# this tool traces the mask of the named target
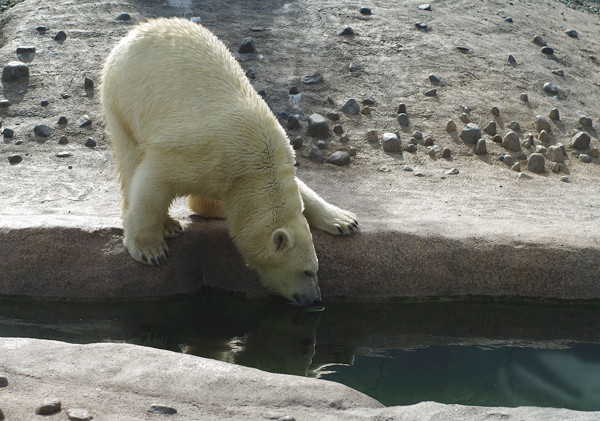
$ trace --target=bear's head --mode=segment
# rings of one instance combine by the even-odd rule
[[[301,213],[295,217],[287,220],[285,225],[276,228],[265,233],[261,233],[252,239],[252,249],[259,250],[256,243],[262,246],[259,253],[245,254],[247,263],[259,273],[262,282],[265,286],[291,301],[304,307],[322,304],[320,291],[317,277],[318,263],[309,226],[304,216]]]

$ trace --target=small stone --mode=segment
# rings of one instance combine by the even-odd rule
[[[581,162],[586,163],[590,163],[591,161],[591,157],[587,154],[579,154],[579,156],[578,157]]]
[[[357,154],[357,149],[354,147],[350,147],[348,151],[348,153],[351,157],[355,157]]]
[[[8,386],[8,381],[6,377],[2,376],[0,376],[0,388],[3,388]]]
[[[487,155],[487,151],[485,139],[481,138],[477,142],[474,149],[474,154],[480,156]]]
[[[286,415],[276,419],[275,421],[296,421],[295,418],[289,415]]]
[[[502,143],[502,139],[503,140],[501,136],[499,135],[495,135],[492,139],[493,142],[496,143]]]
[[[557,174],[558,173],[561,171],[562,164],[560,163],[554,162],[550,162],[550,168],[552,172]]]
[[[256,78],[256,74],[254,69],[252,68],[250,68],[246,71],[245,76],[250,79],[254,79]]]
[[[491,136],[495,136],[497,133],[497,124],[495,121],[491,121],[483,130],[485,133]]]
[[[542,53],[548,55],[553,55],[554,53],[554,48],[548,46],[544,46],[541,50]]]
[[[79,128],[85,127],[91,125],[92,123],[92,121],[88,115],[83,115],[78,119],[76,123]]]
[[[428,97],[433,97],[437,96],[437,89],[433,88],[435,89],[431,89],[424,92],[424,95]]]
[[[0,408],[0,421],[4,421],[5,420],[5,416],[2,410]]]
[[[329,137],[329,126],[327,121],[325,117],[317,113],[313,113],[308,119],[308,131],[311,137],[315,137],[320,139],[324,139]]]
[[[553,108],[550,112],[549,117],[552,120],[560,120],[560,116],[559,111],[557,108]]]
[[[537,153],[541,153],[542,154],[546,153],[547,149],[545,146],[541,145],[537,145],[535,149]]]
[[[289,90],[289,92],[288,90],[289,95],[295,95],[299,94],[299,91],[297,87],[296,86],[292,86]]]
[[[361,7],[359,11],[361,14],[367,16],[372,14],[372,10],[370,8],[366,7]]]
[[[412,172],[413,170],[413,168],[409,166],[404,166],[403,169],[403,171],[408,172]]]
[[[10,164],[13,165],[19,164],[23,159],[21,155],[15,154],[13,155],[9,155],[7,158]]]
[[[462,46],[457,46],[456,48],[462,53],[467,53],[471,50],[469,48]]]
[[[418,171],[414,173],[414,176],[419,177],[425,177],[426,175],[425,173]]]
[[[377,169],[379,170],[377,171],[382,172],[390,172],[392,171],[388,168],[389,167],[383,166]]]
[[[412,137],[409,139],[409,143],[412,144],[417,145],[419,144],[419,140],[414,137]]]
[[[568,30],[564,33],[567,33],[565,34],[572,38],[578,38],[578,32],[576,30],[572,29],[570,30]]]
[[[492,107],[490,111],[491,111],[492,115],[493,115],[497,117],[500,115],[500,111],[498,107],[494,106],[495,107]]]
[[[67,137],[65,136],[61,136],[58,142],[58,144],[63,145],[68,144],[69,142]]]
[[[312,160],[315,161],[322,162],[324,159],[323,155],[321,151],[317,146],[314,146],[310,149],[308,157]]]
[[[339,141],[342,143],[346,143],[350,141],[350,138],[348,134],[342,134],[340,137]]]
[[[561,182],[562,181],[566,183],[570,183],[571,182],[570,178],[566,176],[562,176],[561,178]]]
[[[434,139],[432,137],[428,137],[423,141],[423,145],[427,147],[429,146],[433,146],[434,144]]]
[[[400,125],[405,127],[409,125],[409,121],[408,116],[406,113],[400,113],[397,118],[398,122]]]
[[[263,98],[267,97],[266,96],[266,91],[264,90],[261,90],[257,91],[257,94]]]
[[[428,147],[428,153],[431,158],[436,158],[437,154],[439,154],[442,150],[442,148],[438,145],[435,145]]]
[[[512,130],[515,131],[519,131],[521,130],[520,125],[521,124],[517,121],[512,121],[509,125],[508,127]]]
[[[120,13],[116,18],[116,20],[123,21],[128,21],[132,18],[131,17],[128,13]]]
[[[46,33],[48,28],[44,26],[38,26],[37,28],[36,26],[36,31],[40,34],[44,34]]]
[[[384,133],[382,136],[382,147],[385,152],[401,152],[401,143],[399,137],[394,133]]]
[[[72,155],[68,152],[58,152],[56,155],[56,157],[61,158],[67,158],[71,156]]]
[[[561,69],[556,69],[551,72],[555,75],[560,76],[564,76],[564,71]]]
[[[592,128],[593,124],[592,119],[586,116],[581,116],[578,121],[580,125],[584,128]]]
[[[14,135],[14,130],[13,130],[9,128],[4,128],[2,132],[2,133],[5,138],[12,138]]]
[[[445,130],[450,133],[455,132],[457,129],[456,124],[451,120],[449,120],[446,125],[446,126]]]
[[[527,166],[527,169],[532,172],[537,173],[543,173],[545,170],[545,159],[543,155],[539,153],[534,153],[530,155]]]
[[[437,84],[441,82],[440,78],[436,75],[434,74],[430,74],[428,77],[431,82],[435,84]]]
[[[167,415],[172,415],[177,413],[176,409],[165,405],[159,404],[152,404],[148,410],[148,412],[153,413]]]
[[[464,123],[470,123],[470,119],[468,115],[466,113],[462,113],[460,117],[460,120]]]
[[[63,99],[67,99],[71,97],[71,95],[66,93],[62,93],[64,94],[61,94],[61,98]]]
[[[327,158],[326,163],[327,163],[338,166],[342,166],[347,165],[350,161],[350,157],[348,153],[343,151],[336,151]]]
[[[366,133],[366,140],[371,143],[377,142],[378,140],[378,134],[377,130],[368,130]]]
[[[599,158],[600,156],[600,149],[599,149],[595,147],[593,148],[591,148],[588,152],[589,155],[594,158]]]
[[[52,133],[52,129],[49,127],[45,125],[36,125],[33,130],[35,135],[41,137],[45,138],[49,137]]]
[[[517,63],[517,62],[514,56],[513,55],[509,55],[508,58],[508,62],[512,65],[516,65]]]
[[[521,172],[521,166],[519,162],[515,162],[511,167],[511,169],[512,171]]]
[[[28,63],[29,62],[33,61],[34,58],[36,53],[36,48],[32,46],[27,46],[25,47],[17,47],[16,49],[16,53],[17,57],[20,61]]]
[[[289,130],[293,130],[301,127],[300,122],[298,116],[294,115],[288,117],[286,128]]]
[[[406,105],[404,103],[400,103],[398,106],[396,113],[399,114],[406,113],[407,111]]]
[[[427,30],[428,28],[427,24],[422,22],[416,22],[415,25],[416,28],[423,31]]]
[[[44,107],[48,106],[49,105],[49,101],[47,100],[42,100],[40,103],[41,106]]]
[[[356,35],[356,34],[352,27],[348,26],[346,27],[344,27],[340,32],[339,30],[338,35],[343,36],[351,36]]]
[[[577,132],[579,133],[575,134],[571,140],[571,145],[574,149],[581,150],[586,150],[589,148],[591,139],[589,135],[587,133],[583,132]]]
[[[316,145],[318,148],[322,150],[327,148],[327,142],[323,140],[319,140]]]
[[[6,108],[10,106],[11,104],[12,103],[8,100],[4,99],[5,100],[0,100],[0,107]]]
[[[538,136],[538,138],[541,142],[545,143],[549,141],[550,139],[550,137],[547,131],[545,130],[541,130]]]
[[[57,398],[46,398],[43,402],[36,410],[36,415],[51,415],[57,413],[61,411],[61,401]]]
[[[19,80],[24,79],[29,77],[29,68],[25,63],[14,61],[10,62],[4,66],[1,79],[4,82],[14,82]]]
[[[564,157],[562,149],[558,146],[549,146],[546,152],[547,159],[550,161],[560,163],[564,162]]]
[[[547,42],[540,36],[535,36],[532,41],[535,44],[541,47],[543,47],[547,45]]]
[[[412,153],[416,152],[418,149],[417,145],[410,143],[412,144],[408,144],[405,149],[407,152]]]
[[[374,99],[370,98],[365,98],[367,99],[363,99],[362,104],[368,106],[374,106],[376,103]]]
[[[303,143],[303,139],[302,136],[298,136],[291,140],[290,142],[294,150],[298,150],[302,148]]]
[[[360,105],[356,99],[352,98],[348,100],[347,100],[345,104],[342,106],[341,111],[345,113],[351,115],[355,115],[359,114],[360,110]]]
[[[451,157],[452,151],[448,148],[444,148],[441,154],[442,158],[447,159],[449,159]]]
[[[476,124],[472,123],[468,123],[462,131],[460,137],[464,142],[472,144],[476,144],[478,140],[482,137],[482,133],[480,128]]]
[[[514,21],[515,20],[511,17],[507,17],[503,20],[508,23],[513,23]]]
[[[520,179],[531,180],[533,177],[528,174],[521,172],[519,172],[517,176]]]
[[[353,63],[349,63],[351,64],[348,67],[348,71],[352,73],[357,72],[359,70]]]
[[[87,147],[92,148],[96,146],[96,142],[93,138],[89,137],[91,138],[87,138],[84,145]]]
[[[333,112],[329,112],[327,115],[328,118],[333,121],[337,121],[340,120],[340,116],[339,113],[332,111]]]
[[[524,102],[528,102],[528,94],[526,93],[521,93],[520,96],[520,100]]]
[[[304,84],[319,84],[324,83],[324,79],[322,74],[320,73],[315,73],[310,75],[306,75],[301,78],[301,82]]]
[[[87,410],[83,409],[75,408],[77,409],[69,409],[66,411],[68,419],[72,421],[89,421],[93,419],[93,417]]]
[[[66,40],[67,36],[65,32],[61,30],[62,31],[58,31],[56,35],[55,35],[53,39],[56,41],[61,42]]]
[[[255,54],[256,52],[256,47],[253,38],[249,37],[243,40],[238,50],[239,55],[240,54]]]
[[[502,146],[507,149],[513,151],[519,151],[521,147],[520,142],[520,140],[518,134],[512,131],[509,131],[505,136],[502,141]]]
[[[445,174],[450,175],[455,175],[459,174],[459,170],[456,168],[452,168],[446,171],[445,170]]]
[[[58,125],[66,125],[68,123],[68,119],[64,116],[60,116],[57,122]]]
[[[544,130],[547,132],[551,132],[552,128],[549,120],[546,118],[540,115],[536,115],[535,118],[534,125],[537,131],[540,132]]]
[[[422,133],[418,131],[414,131],[412,135],[412,136],[418,140],[423,140],[423,135]]]
[[[371,113],[371,108],[368,106],[364,106],[362,110],[359,112],[363,115],[370,115]]]
[[[417,7],[421,10],[427,11],[431,11],[432,9],[432,8],[431,4],[427,3],[428,4],[422,4]]]
[[[557,95],[558,93],[558,89],[555,85],[550,82],[548,82],[543,85],[543,90],[548,94],[553,95]]]
[[[343,128],[341,124],[338,124],[333,127],[333,132],[338,135],[340,135],[344,132]]]
[[[502,156],[501,155],[500,159],[502,162],[508,166],[512,166],[515,162],[513,157],[511,155],[507,154]]]

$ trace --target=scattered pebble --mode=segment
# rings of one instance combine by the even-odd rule
[[[417,171],[417,172],[414,173],[414,176],[419,177],[425,177],[426,175],[425,173]]]
[[[548,94],[552,95],[556,95],[558,94],[558,90],[557,86],[550,82],[548,82],[543,85],[543,90]]]
[[[584,128],[592,128],[593,124],[592,119],[586,116],[581,116],[578,121],[580,125]]]
[[[401,141],[395,133],[384,133],[382,136],[382,147],[385,152],[401,152]]]
[[[519,179],[523,179],[528,180],[532,179],[533,177],[525,173],[521,172],[519,172],[517,176]]]
[[[23,62],[28,63],[32,61],[35,57],[36,52],[36,48],[32,46],[27,46],[23,47],[17,47],[16,50],[16,54],[18,59]]]
[[[128,13],[120,13],[116,18],[116,20],[123,21],[128,21],[132,18],[131,17]]]
[[[587,154],[579,154],[579,156],[578,157],[581,162],[586,163],[590,163],[591,161],[591,157]]]
[[[564,162],[564,157],[562,149],[558,146],[552,145],[553,146],[549,146],[546,152],[546,156],[549,161],[560,163]]]
[[[501,155],[500,159],[502,162],[508,166],[512,166],[515,162],[513,157],[511,155],[507,154],[502,156]]]
[[[482,133],[480,128],[476,124],[472,123],[468,123],[462,131],[460,135],[460,138],[467,143],[474,144],[482,137]]]
[[[558,109],[557,108],[553,108],[550,112],[549,117],[552,120],[560,120],[560,114]]]
[[[374,106],[376,103],[374,99],[370,98],[365,98],[367,99],[363,99],[362,104],[368,106]]]
[[[587,133],[583,132],[579,132],[575,134],[571,140],[571,145],[574,149],[581,150],[586,150],[589,148],[591,139],[589,135]]]
[[[65,41],[67,37],[67,36],[65,32],[61,30],[57,32],[53,39],[56,41],[61,42]]]
[[[351,36],[356,35],[356,34],[352,27],[348,26],[339,31],[338,34],[338,35],[343,36]]]
[[[469,117],[466,113],[462,113],[460,117],[460,120],[464,123],[468,123],[470,122],[470,118]]]
[[[513,55],[509,55],[508,58],[508,62],[512,65],[516,65],[517,63],[517,62],[514,56]]]
[[[312,160],[315,161],[322,162],[324,159],[323,155],[321,151],[317,146],[314,146],[310,149],[308,157]]]
[[[318,148],[322,150],[327,148],[327,142],[323,140],[319,140],[316,145]]]
[[[290,142],[294,150],[298,150],[302,148],[303,143],[303,139],[302,136],[298,136],[293,139]]]
[[[408,116],[406,113],[400,113],[397,118],[398,121],[400,125],[405,127],[409,125],[409,121]]]
[[[4,421],[5,420],[5,416],[2,410],[0,408],[0,421]]]
[[[96,146],[96,142],[93,138],[89,137],[91,138],[87,138],[84,145],[87,147],[92,148]]]
[[[359,69],[352,63],[350,63],[348,67],[348,71],[352,73],[357,72]]]
[[[240,54],[255,54],[256,52],[256,47],[253,38],[249,37],[243,40],[238,50],[239,55]]]
[[[297,87],[296,86],[292,86],[289,90],[289,92],[288,90],[289,95],[298,95],[299,93],[299,91]]]
[[[520,96],[520,100],[524,102],[528,102],[529,101],[528,96],[528,94],[526,93],[521,93]]]
[[[441,156],[442,154],[442,158],[447,159],[449,159],[451,157],[452,151],[448,148],[444,148],[442,151]]]
[[[29,68],[25,63],[14,61],[10,62],[4,66],[1,79],[4,82],[14,82],[19,80],[24,79],[29,77]]]
[[[302,76],[301,81],[304,84],[319,84],[324,83],[324,79],[322,74],[320,73],[314,73],[314,74]]]
[[[11,104],[12,103],[8,100],[4,99],[5,100],[0,100],[0,107],[1,107],[5,108],[10,106]]]
[[[276,419],[275,421],[296,421],[295,418],[289,415],[286,415]]]
[[[589,155],[594,158],[599,158],[600,156],[600,151],[599,149],[594,147],[595,148],[591,148],[588,152]]]
[[[377,171],[382,172],[391,172],[391,171],[388,167],[384,166],[381,167],[377,169],[379,170]]]
[[[452,168],[446,171],[445,170],[445,174],[450,175],[455,175],[459,174],[459,170],[456,168]]]
[[[480,156],[487,155],[487,151],[485,139],[481,138],[477,142],[474,149],[474,154]]]
[[[541,142],[545,143],[549,141],[550,139],[550,137],[547,131],[545,130],[541,130],[538,136],[538,138]]]
[[[364,106],[362,110],[359,112],[363,115],[370,115],[371,113],[371,108],[368,106]]]
[[[167,415],[172,415],[177,413],[176,409],[165,405],[159,404],[152,404],[148,410],[148,412],[153,413]]]
[[[366,140],[371,143],[377,142],[378,140],[378,134],[377,130],[368,130],[366,133]]]
[[[545,159],[543,155],[539,153],[534,153],[530,155],[527,166],[527,169],[532,172],[537,173],[543,173],[545,170]]]
[[[571,182],[570,178],[566,176],[562,176],[561,178],[561,182],[562,181],[566,183],[570,183]]]
[[[56,157],[61,158],[67,158],[71,156],[72,155],[68,152],[58,152],[56,155]]]
[[[435,89],[431,89],[424,92],[424,95],[428,97],[433,97],[437,96],[437,89],[433,88]]]
[[[442,149],[441,146],[437,145],[433,145],[433,146],[428,147],[428,153],[430,157],[435,159],[436,158],[437,154],[441,153]]]
[[[339,141],[342,143],[346,143],[350,141],[350,138],[348,134],[342,134],[340,137]]]
[[[68,123],[68,119],[64,116],[60,116],[57,122],[58,125],[66,125]]]
[[[547,132],[551,132],[552,130],[551,124],[549,120],[546,118],[540,115],[536,115],[535,117],[534,126],[539,133],[543,130]]]
[[[287,125],[286,126],[288,130],[293,130],[301,127],[299,119],[299,117],[295,115],[293,115],[288,117]]]
[[[547,43],[541,36],[537,35],[533,38],[532,42],[537,45],[541,47],[543,47],[547,45]]]
[[[407,152],[412,153],[416,152],[418,149],[417,145],[410,143],[412,144],[408,144],[405,149]]]
[[[350,98],[350,99],[346,101],[346,103],[342,106],[341,111],[345,113],[351,115],[355,115],[359,114],[360,110],[360,105],[356,99],[354,98]]]
[[[69,142],[67,137],[65,136],[61,136],[58,142],[58,144],[63,145],[68,144]]]
[[[7,158],[10,164],[13,165],[19,164],[23,159],[21,155],[15,154],[13,155],[9,155]]]
[[[514,131],[519,131],[521,130],[520,123],[517,121],[513,121],[509,124],[508,128]]]
[[[42,100],[40,103],[41,106],[44,107],[48,106],[49,105],[49,101],[47,100]]]
[[[36,125],[33,130],[35,135],[40,137],[45,138],[49,137],[52,133],[52,129],[49,127],[45,125]]]
[[[432,8],[431,4],[427,3],[428,4],[422,4],[417,7],[421,10],[427,11],[431,11],[432,9]]]
[[[430,74],[428,77],[431,82],[435,84],[437,84],[441,82],[441,80],[438,76],[434,74]]]
[[[542,53],[548,55],[553,55],[554,53],[554,48],[548,46],[544,46],[541,50]]]
[[[578,32],[576,30],[572,29],[570,30],[568,30],[565,32],[569,37],[574,38],[578,38]]]
[[[256,78],[256,74],[254,69],[252,68],[250,68],[246,71],[245,76],[250,79],[254,79]]]
[[[93,419],[93,417],[87,410],[83,409],[75,408],[77,409],[69,409],[66,411],[68,419],[72,421],[89,421]]]
[[[342,166],[347,165],[350,161],[350,157],[348,153],[344,151],[336,151],[327,158],[326,163],[327,163],[338,166]]]
[[[332,111],[333,112],[329,112],[327,115],[328,118],[333,121],[337,121],[340,120],[340,116],[338,112]]]
[[[409,166],[404,166],[403,169],[403,171],[408,172],[412,172],[413,170],[413,168]]]
[[[416,28],[423,31],[426,31],[428,28],[427,24],[426,24],[422,22],[416,22],[415,25]]]
[[[3,388],[8,386],[8,379],[6,377],[2,376],[0,376],[0,388]]]
[[[398,106],[396,113],[399,114],[406,113],[407,111],[406,105],[404,103],[400,103]]]
[[[493,136],[495,136],[497,133],[497,124],[495,121],[491,121],[483,130],[486,134]]]
[[[500,111],[498,107],[495,106],[491,108],[491,111],[492,115],[496,116],[497,118],[500,114]]]
[[[78,119],[76,123],[79,128],[85,127],[91,125],[92,123],[92,121],[88,115],[83,115]]]
[[[44,34],[46,33],[48,28],[44,26],[38,26],[37,28],[36,26],[36,31],[40,34]]]
[[[560,76],[564,76],[564,71],[561,69],[556,69],[551,72],[555,75]]]
[[[455,132],[457,129],[456,124],[451,120],[449,120],[446,125],[446,126],[445,130],[450,133],[453,132]]]
[[[61,411],[61,401],[57,398],[46,398],[40,406],[36,410],[36,415],[51,415],[57,413]]]
[[[514,21],[515,20],[511,17],[507,17],[503,20],[508,23],[513,23]]]
[[[464,53],[468,53],[470,50],[469,48],[462,46],[458,46],[456,47],[460,52]]]
[[[371,8],[365,7],[361,7],[359,11],[362,15],[369,16],[367,15],[372,15],[372,11]]]
[[[519,162],[515,162],[511,167],[511,169],[512,171],[521,172],[521,166]]]
[[[2,133],[5,138],[12,138],[14,135],[14,130],[13,130],[9,128],[4,128],[2,132]]]
[[[333,128],[333,132],[338,135],[340,135],[344,132],[343,127],[341,124],[336,124]]]
[[[495,135],[492,139],[493,142],[498,143],[502,143],[502,139],[503,140],[501,136],[499,135]]]
[[[320,139],[324,139],[329,137],[329,126],[326,118],[320,114],[316,113],[310,115],[308,119],[308,131],[310,136],[315,137]]]
[[[502,146],[507,149],[510,150],[515,151],[519,151],[521,147],[520,142],[520,140],[518,134],[512,131],[509,131],[505,136],[502,141]]]
[[[355,157],[357,154],[357,149],[354,147],[350,147],[348,151],[348,153],[351,157]]]

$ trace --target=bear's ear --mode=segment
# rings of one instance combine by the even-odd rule
[[[271,239],[271,244],[275,253],[279,254],[283,252],[292,248],[294,243],[293,236],[286,228],[280,228],[275,230],[272,234]]]

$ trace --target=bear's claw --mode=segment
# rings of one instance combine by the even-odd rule
[[[142,249],[134,245],[126,245],[128,251],[132,258],[137,261],[145,264],[152,265],[158,265],[166,263],[168,255],[168,248],[164,240],[162,243],[155,246]]]
[[[178,237],[183,228],[179,222],[168,215],[164,224],[163,231],[163,238],[167,239],[174,238]]]

